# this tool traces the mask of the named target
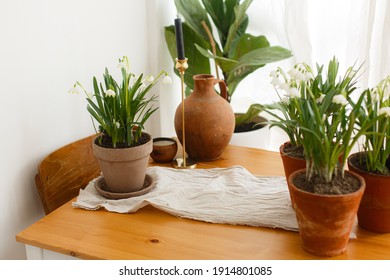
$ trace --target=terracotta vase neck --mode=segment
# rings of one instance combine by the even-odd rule
[[[216,80],[213,75],[203,74],[198,75],[194,76],[194,88],[193,93],[204,97],[210,97],[215,95],[216,93],[214,89],[214,85]]]

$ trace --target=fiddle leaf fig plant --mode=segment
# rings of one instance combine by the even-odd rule
[[[228,88],[228,101],[230,102],[232,97],[240,82],[250,74],[267,64],[288,58],[292,56],[290,51],[279,46],[272,46],[264,35],[257,36],[246,33],[249,21],[247,11],[253,0],[174,0],[178,12],[184,17],[183,29],[185,53],[190,65],[185,74],[184,81],[187,87],[187,93],[193,89],[193,83],[192,76],[196,74],[212,74],[212,65],[209,60],[213,60],[216,67],[215,72],[218,76],[220,71]],[[172,59],[175,60],[176,55],[175,31],[173,25],[165,27],[165,37]],[[253,105],[244,117],[236,120],[236,127],[241,120],[247,120],[258,115],[259,110],[253,110]],[[175,73],[179,75],[178,71],[174,69]]]

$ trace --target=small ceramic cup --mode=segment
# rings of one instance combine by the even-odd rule
[[[171,162],[174,158],[176,155],[178,147],[175,139],[166,137],[159,137],[153,139],[153,150],[151,154],[152,159],[156,162],[159,163],[164,163]]]

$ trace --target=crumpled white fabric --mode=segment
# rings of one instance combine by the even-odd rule
[[[93,210],[104,208],[109,211],[121,213],[132,213],[145,206],[150,205],[176,216],[213,223],[219,223],[268,227],[297,231],[298,227],[294,211],[291,204],[285,177],[271,177],[255,176],[240,165],[227,168],[195,169],[178,169],[163,167],[148,167],[147,173],[153,177],[156,183],[155,188],[148,193],[141,196],[118,200],[110,200],[103,197],[96,191],[93,184],[94,180],[90,182],[86,188],[81,191],[72,207]]]

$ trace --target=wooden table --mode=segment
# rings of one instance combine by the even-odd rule
[[[74,209],[70,201],[58,209],[21,232],[16,236],[16,240],[27,245],[29,257],[39,258],[46,252],[58,252],[53,257],[58,258],[58,253],[83,259],[164,259],[177,260],[184,259],[188,260],[197,259],[259,259],[276,260],[299,259],[321,259],[305,252],[301,247],[299,233],[283,230],[245,226],[237,226],[221,224],[214,224],[187,219],[178,218],[149,206],[142,209],[133,214],[118,214],[103,210],[93,211]],[[274,152],[234,146],[229,146],[219,160],[205,163],[199,163],[197,168],[227,167],[234,165],[242,165],[255,175],[284,175],[282,164],[279,154]],[[358,238],[351,240],[346,253],[331,259],[390,259],[390,234],[376,234],[357,228],[355,232]]]

